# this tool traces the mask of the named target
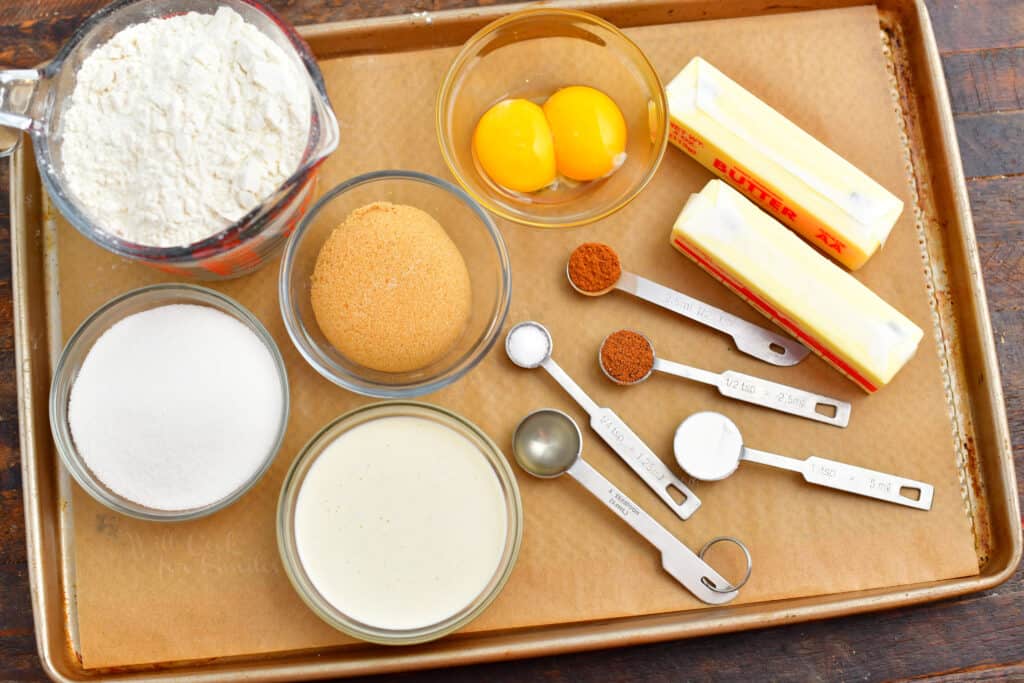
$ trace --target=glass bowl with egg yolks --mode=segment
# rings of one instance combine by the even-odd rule
[[[355,638],[387,645],[410,645],[434,640],[466,626],[489,606],[509,579],[521,546],[524,521],[521,498],[513,472],[497,445],[473,423],[442,407],[412,401],[391,401],[359,407],[333,420],[307,443],[285,476],[277,511],[277,543],[288,578],[301,598],[326,623]]]
[[[612,215],[635,198],[653,177],[663,157],[668,139],[667,103],[660,77],[639,47],[613,25],[591,14],[574,10],[541,8],[512,13],[491,23],[468,40],[453,61],[440,88],[436,103],[436,128],[443,157],[457,181],[487,209],[504,218],[536,227],[575,227]],[[533,192],[518,192],[499,185],[483,170],[473,141],[478,122],[495,104],[511,99],[543,104],[556,92],[575,86],[593,88],[608,96],[621,112],[626,128],[625,158],[619,167],[601,179],[576,183],[561,177],[552,185]],[[529,112],[522,112],[523,123],[529,123]]]
[[[411,398],[441,389],[467,374],[490,351],[505,321],[511,297],[511,267],[505,243],[489,214],[461,188],[433,176],[413,171],[383,170],[354,177],[326,192],[301,221],[286,246],[279,276],[279,300],[285,326],[297,350],[319,374],[341,387],[360,394],[378,398]],[[336,349],[318,323],[312,300],[314,271],[321,250],[331,233],[355,210],[380,202],[417,208],[436,219],[460,253],[468,271],[469,287],[468,319],[462,332],[444,353],[423,367],[395,372],[371,368]],[[390,323],[407,329],[395,329],[395,335],[406,334],[415,321],[394,320]],[[413,316],[430,315],[432,311],[412,312]]]

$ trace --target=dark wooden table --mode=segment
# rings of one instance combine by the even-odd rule
[[[405,680],[527,680],[566,681],[638,678],[669,681],[714,677],[723,680],[859,680],[904,679],[976,681],[1024,679],[1024,574],[1020,570],[1009,582],[989,592],[921,607],[817,623],[647,646],[407,675]],[[951,96],[979,242],[1019,475],[1024,473],[1024,0],[928,0]],[[0,681],[43,679],[36,652],[27,572],[19,458],[10,274],[8,164],[3,160],[0,170]],[[51,57],[77,26],[106,0],[1,0],[0,5],[0,66],[27,68]],[[271,4],[297,24],[489,3],[457,0],[272,0]]]

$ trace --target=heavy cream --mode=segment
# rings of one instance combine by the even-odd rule
[[[507,505],[498,477],[484,453],[467,438],[452,428],[426,418],[407,416],[378,417],[351,429],[328,445],[309,469],[298,493],[294,521],[294,533],[300,563],[313,585],[327,601],[351,618],[373,627],[392,630],[406,630],[438,624],[468,606],[489,584],[500,564],[507,536]]]

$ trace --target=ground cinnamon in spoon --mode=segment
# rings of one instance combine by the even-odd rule
[[[635,383],[645,378],[653,370],[654,360],[654,353],[652,345],[643,335],[629,330],[621,330],[607,336],[600,350],[600,363],[605,372],[616,381],[625,384]]]
[[[599,292],[611,288],[620,278],[622,271],[619,258],[615,251],[608,245],[600,243],[584,243],[576,248],[570,256],[568,264],[568,274],[571,281],[578,289],[587,292]]]

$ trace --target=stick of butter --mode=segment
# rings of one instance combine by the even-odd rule
[[[691,196],[672,228],[672,245],[867,391],[873,392],[890,381],[897,371],[912,357],[924,333],[920,328],[848,273],[825,258],[735,190],[719,180],[711,180],[700,193]]]
[[[745,194],[780,221],[797,231],[815,246],[850,269],[857,270],[884,243],[903,208],[903,202],[886,189],[700,57],[696,57],[666,86],[670,118],[670,141]]]

